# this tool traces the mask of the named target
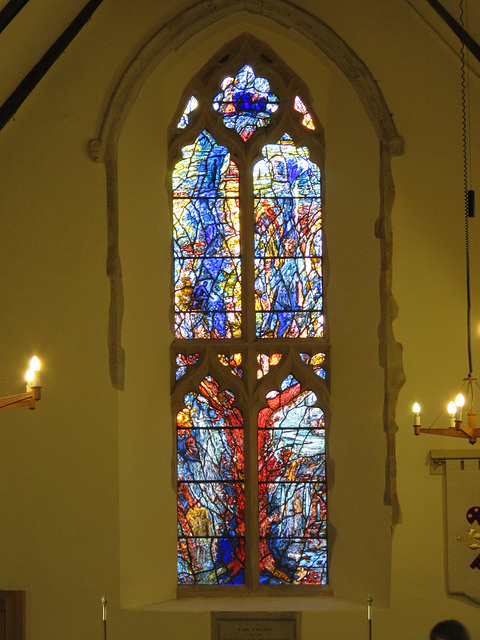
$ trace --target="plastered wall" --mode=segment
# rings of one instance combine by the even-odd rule
[[[118,141],[118,184],[119,244],[124,298],[122,344],[125,354],[125,389],[115,391],[110,380],[108,341],[110,285],[107,275],[107,193],[104,166],[88,157],[88,141],[97,136],[110,96],[134,53],[164,24],[190,3],[105,2],[0,135],[1,212],[4,222],[0,255],[2,298],[0,360],[4,395],[21,390],[24,364],[34,351],[44,360],[43,398],[37,409],[3,412],[0,430],[0,588],[27,590],[27,640],[101,636],[101,594],[109,595],[109,636],[119,638],[210,638],[209,609],[301,610],[303,638],[344,638],[366,634],[366,596],[374,595],[374,635],[401,640],[406,634],[424,638],[438,618],[459,617],[478,635],[479,606],[445,594],[443,477],[430,475],[426,460],[430,448],[470,446],[429,436],[412,437],[410,406],[419,399],[434,418],[466,373],[463,219],[458,59],[405,2],[363,0],[301,4],[330,26],[360,58],[375,78],[407,148],[390,162],[396,192],[391,216],[393,227],[393,292],[399,312],[392,329],[403,348],[404,383],[396,409],[396,487],[402,520],[391,531],[392,509],[384,505],[386,438],[383,428],[384,373],[379,364],[377,328],[380,317],[380,243],[374,228],[381,208],[379,139],[361,100],[339,67],[312,42],[268,17],[242,11],[200,31],[151,70],[129,107]],[[327,295],[332,341],[332,418],[329,453],[336,466],[330,504],[336,535],[331,558],[335,598],[258,601],[175,601],[175,491],[172,474],[173,447],[169,397],[170,302],[166,133],[185,85],[223,44],[245,30],[262,39],[306,82],[326,135],[325,223],[329,270]],[[472,166],[478,165],[478,76],[471,74]],[[478,269],[478,229],[471,225],[472,282]],[[478,357],[478,307],[473,286],[473,355]]]

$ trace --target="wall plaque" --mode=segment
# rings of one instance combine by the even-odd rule
[[[299,618],[299,613],[233,613],[212,613],[211,617],[212,627],[212,640],[299,640],[297,629]]]

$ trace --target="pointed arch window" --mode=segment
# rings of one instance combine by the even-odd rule
[[[308,92],[299,79],[263,45],[244,37],[237,50],[221,55],[222,64],[208,65],[189,86],[170,131],[171,180],[173,223],[174,339],[172,346],[172,404],[176,430],[178,521],[178,585],[183,588],[199,585],[258,590],[264,585],[316,587],[328,584],[327,495],[327,452],[329,347],[326,332],[323,291],[322,192],[324,152],[322,128],[310,106]]]

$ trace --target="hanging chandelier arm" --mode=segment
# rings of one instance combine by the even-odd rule
[[[479,386],[477,380],[473,375],[471,334],[471,298],[470,275],[469,219],[475,215],[474,206],[475,195],[473,190],[469,190],[468,156],[469,146],[467,142],[467,134],[470,128],[467,118],[469,114],[469,107],[467,110],[467,100],[468,88],[466,80],[465,59],[465,41],[460,37],[461,43],[460,55],[461,65],[461,115],[464,199],[465,227],[466,294],[467,310],[467,339],[468,361],[468,375],[463,381],[467,386],[467,392],[470,396],[470,409],[467,413],[467,424],[463,424],[463,410],[465,399],[462,393],[458,394],[454,401],[449,402],[447,411],[450,417],[450,428],[438,428],[434,427],[437,420],[428,428],[421,427],[421,408],[418,402],[413,405],[414,421],[413,425],[415,435],[426,434],[466,438],[474,445],[480,437],[480,429],[476,425],[476,414],[473,409],[473,383]],[[463,32],[463,0],[459,0],[461,29]],[[428,0],[431,4],[434,0]]]

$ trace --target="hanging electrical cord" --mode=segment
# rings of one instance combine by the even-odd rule
[[[472,377],[473,368],[472,361],[471,334],[471,303],[470,280],[470,258],[469,235],[469,218],[475,216],[474,205],[474,191],[469,189],[468,160],[467,129],[467,93],[465,63],[465,45],[463,40],[461,40],[460,58],[461,60],[461,106],[463,170],[464,203],[465,211],[465,240],[466,262],[466,286],[467,308],[467,331],[468,371],[468,378]],[[459,8],[460,12],[460,23],[463,30],[464,24],[464,19],[463,0],[460,0]]]
[[[465,217],[465,241],[466,275],[467,323],[468,375],[463,380],[462,387],[467,386],[466,392],[470,408],[467,412],[464,421],[464,407],[466,403],[466,399],[463,393],[458,393],[454,400],[450,401],[447,408],[451,425],[447,428],[434,426],[436,421],[444,414],[443,410],[430,427],[421,427],[421,408],[419,403],[415,402],[412,408],[414,416],[414,435],[425,434],[467,438],[473,446],[480,438],[480,427],[476,426],[476,414],[473,408],[473,385],[480,387],[476,378],[472,376],[473,371],[471,337],[471,302],[470,277],[469,219],[475,215],[474,206],[474,191],[469,189],[469,170],[468,153],[470,149],[469,143],[470,123],[467,119],[470,115],[469,88],[466,78],[465,43],[468,34],[463,27],[463,0],[459,0],[461,32],[460,39],[461,47],[460,51],[461,69],[461,113],[463,168],[464,203]]]

